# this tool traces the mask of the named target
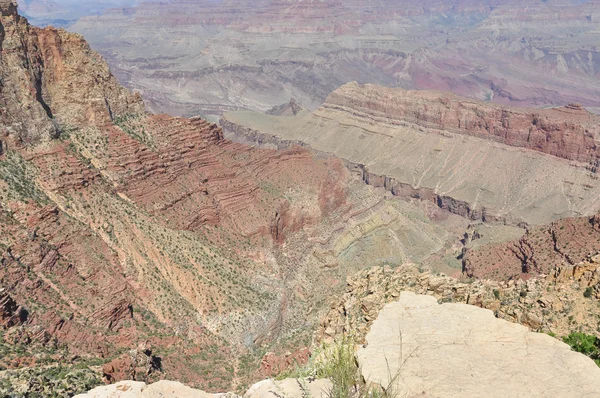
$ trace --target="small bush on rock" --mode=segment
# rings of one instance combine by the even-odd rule
[[[595,361],[598,366],[600,366],[600,339],[593,335],[589,335],[584,333],[578,332],[572,332],[567,336],[563,338],[563,341],[571,346],[574,351],[581,353],[591,358]]]

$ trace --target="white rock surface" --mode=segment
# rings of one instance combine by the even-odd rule
[[[357,355],[363,376],[367,381],[376,383],[385,388],[390,386],[390,374],[392,379],[392,385],[401,397],[600,397],[600,368],[589,358],[571,350],[569,346],[558,340],[545,334],[533,333],[523,326],[495,318],[491,311],[464,304],[447,303],[439,305],[434,297],[402,292],[399,301],[387,305],[383,308],[367,336],[368,345],[358,351]]]
[[[233,398],[238,396],[232,393],[224,394],[211,394],[203,391],[190,388],[178,382],[164,380],[148,385],[142,382],[128,381],[123,381],[110,385],[95,388],[87,393],[78,395],[73,398]],[[325,380],[286,379],[279,381],[268,379],[255,384],[249,389],[243,398],[276,398],[280,397],[291,398],[325,398],[331,387],[331,381]]]
[[[294,379],[287,379],[279,381],[267,379],[253,385],[244,396],[244,398],[275,398],[279,397],[294,398],[326,398],[332,386],[330,380],[320,379],[316,380]]]
[[[143,382],[129,381],[122,381],[115,384],[97,387],[85,394],[79,394],[73,398],[214,398],[221,395],[210,394],[203,391],[190,388],[178,382],[164,380],[148,385]]]

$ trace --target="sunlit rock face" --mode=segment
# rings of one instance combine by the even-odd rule
[[[546,334],[530,332],[527,327],[496,318],[492,311],[464,304],[446,303],[440,305],[434,297],[403,292],[398,301],[385,306],[379,314],[366,338],[367,346],[358,350],[357,357],[361,371],[366,380],[406,396],[448,397],[461,395],[499,397],[508,396],[536,396],[543,395],[550,391],[557,396],[574,397],[592,395],[600,391],[600,368],[589,358],[572,350],[568,345]]]

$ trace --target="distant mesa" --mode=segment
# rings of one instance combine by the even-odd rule
[[[278,116],[293,116],[297,115],[301,110],[302,112],[302,108],[296,101],[293,97],[288,103],[276,106],[267,111],[266,114]]]

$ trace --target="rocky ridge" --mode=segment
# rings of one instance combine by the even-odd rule
[[[106,124],[114,117],[123,114],[144,111],[140,95],[131,93],[119,85],[100,56],[91,50],[82,37],[59,29],[50,28],[42,29],[30,26],[28,22],[17,13],[16,1],[6,0],[0,5],[3,31],[0,37],[0,46],[2,53],[0,58],[2,86],[0,108],[1,136],[8,136],[19,142],[32,142],[48,140],[59,135],[61,127],[81,127],[91,124]]]
[[[346,293],[341,298],[332,300],[328,315],[324,316],[315,337],[316,341],[330,343],[344,335],[350,335],[358,342],[362,342],[382,308],[387,304],[398,300],[402,292],[413,292],[417,294],[434,296],[440,303],[463,303],[491,310],[497,318],[524,325],[536,331],[553,333],[558,336],[566,336],[574,329],[590,334],[595,334],[598,327],[599,312],[596,299],[600,298],[600,260],[597,256],[576,265],[557,267],[548,274],[526,280],[497,281],[480,279],[461,280],[432,272],[416,265],[408,265],[393,269],[389,267],[377,267],[362,271],[348,278]]]

